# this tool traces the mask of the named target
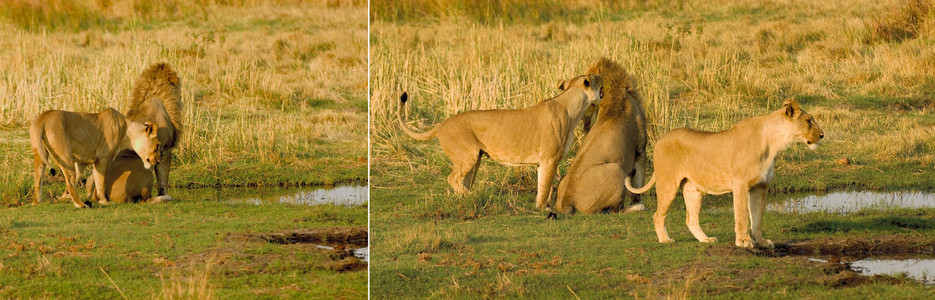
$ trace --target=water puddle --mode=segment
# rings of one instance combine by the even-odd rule
[[[344,250],[351,253],[355,257],[365,262],[369,262],[369,247],[362,247],[364,248],[348,249]],[[316,247],[321,249],[332,250],[336,249],[333,247],[322,245],[313,245]]]
[[[863,209],[882,209],[880,210],[899,208],[928,208],[935,207],[935,193],[911,191],[893,192],[867,192],[835,192],[822,195],[805,195],[793,196],[779,202],[768,202],[767,209],[771,211],[793,213],[823,212],[845,214],[853,213]]]
[[[232,203],[248,203],[256,205],[282,204],[293,205],[330,205],[350,207],[358,206],[367,204],[368,200],[369,189],[364,185],[352,185],[348,186],[339,186],[293,189],[267,189],[245,188],[223,189],[216,194],[214,198]]]
[[[935,259],[929,258],[881,258],[870,257],[866,258],[852,260],[845,264],[852,270],[864,276],[885,275],[895,275],[904,274],[908,277],[927,285],[935,285]],[[828,263],[828,260],[817,258],[809,258],[809,260],[821,263]]]

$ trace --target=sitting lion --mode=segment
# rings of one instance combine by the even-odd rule
[[[182,114],[184,106],[181,100],[180,80],[175,71],[164,63],[157,63],[144,70],[134,84],[130,107],[127,113],[127,118],[136,121],[151,121],[156,124],[161,148],[159,163],[155,165],[156,186],[153,187],[153,171],[141,168],[138,157],[132,152],[124,152],[117,156],[108,173],[121,174],[106,178],[105,189],[114,201],[121,203],[142,201],[159,202],[172,199],[167,192],[169,172],[173,158],[172,151],[178,144],[182,130]],[[151,191],[155,191],[156,197],[150,199]]]
[[[572,213],[575,209],[587,213],[601,212],[607,209],[615,209],[619,207],[628,193],[625,189],[623,182],[627,176],[633,177],[636,182],[642,185],[646,164],[646,149],[647,137],[645,116],[641,98],[633,85],[633,80],[622,66],[606,58],[600,58],[591,63],[587,73],[601,76],[604,80],[606,94],[597,109],[597,118],[592,127],[588,122],[585,127],[590,129],[567,174],[559,183],[555,209],[563,213]],[[645,209],[639,202],[639,194],[633,196],[633,205],[626,211],[637,211]]]
[[[447,180],[457,194],[470,190],[482,156],[486,154],[492,159],[506,165],[538,165],[538,188],[536,200],[537,207],[546,208],[557,165],[569,148],[574,137],[573,132],[589,105],[598,103],[603,97],[603,81],[599,75],[582,75],[561,83],[565,88],[561,94],[530,107],[521,109],[509,109],[479,110],[464,112],[451,117],[424,133],[416,132],[407,125],[403,119],[404,106],[407,100],[407,94],[403,92],[399,109],[398,122],[406,134],[418,140],[427,140],[437,136],[443,150],[451,161],[453,169]]]
[[[718,195],[733,192],[736,246],[750,248],[755,245],[761,247],[773,247],[772,241],[762,238],[761,225],[768,185],[774,173],[774,161],[777,154],[791,144],[802,141],[811,149],[815,150],[819,141],[823,138],[823,132],[810,114],[805,112],[795,100],[787,100],[782,108],[767,115],[743,119],[734,127],[724,132],[707,132],[686,128],[675,129],[667,133],[656,143],[654,153],[654,174],[646,185],[638,190],[632,187],[629,178],[625,181],[627,189],[634,193],[645,193],[658,180],[656,191],[658,206],[654,216],[654,225],[659,242],[666,243],[671,242],[664,225],[666,213],[681,186],[687,209],[687,225],[695,238],[701,242],[715,242],[716,238],[706,236],[698,224],[702,198],[706,194]]]
[[[75,206],[79,208],[88,208],[91,202],[82,203],[75,190],[75,185],[78,179],[75,171],[80,169],[81,164],[93,166],[92,175],[95,181],[103,182],[110,163],[119,152],[126,150],[132,150],[147,169],[159,162],[159,145],[155,123],[149,122],[139,123],[128,119],[114,109],[108,109],[95,114],[70,112],[58,110],[45,111],[35,118],[30,128],[30,138],[34,159],[34,206],[41,200],[41,180],[50,164],[49,157],[53,158],[65,177],[66,187]],[[102,187],[98,186],[93,195],[102,205],[108,203],[108,198]]]

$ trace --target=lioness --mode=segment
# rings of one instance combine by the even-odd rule
[[[646,160],[645,153],[647,138],[645,116],[641,98],[634,86],[632,79],[623,67],[607,58],[600,58],[590,63],[587,73],[601,76],[604,80],[604,85],[606,93],[597,110],[597,120],[590,129],[567,174],[559,183],[555,209],[563,213],[570,213],[575,209],[587,213],[601,212],[606,209],[619,207],[627,194],[623,182],[626,176],[631,176],[641,186],[645,175]],[[645,209],[636,194],[628,211],[637,211]]]
[[[795,100],[784,101],[782,108],[767,115],[743,119],[734,127],[724,132],[707,132],[686,128],[675,129],[667,133],[656,143],[654,153],[654,175],[642,189],[632,188],[629,176],[625,182],[627,189],[634,193],[645,193],[658,180],[656,191],[658,206],[654,216],[655,229],[659,242],[665,243],[674,242],[668,235],[664,224],[667,212],[681,185],[687,209],[687,225],[694,237],[701,242],[715,242],[716,238],[706,236],[699,224],[699,214],[703,195],[733,193],[735,225],[735,246],[751,248],[755,245],[761,247],[773,247],[773,242],[762,237],[761,224],[768,185],[774,173],[774,161],[777,154],[791,144],[802,141],[812,150],[817,149],[818,142],[823,138],[823,132],[810,114],[805,112]]]
[[[451,117],[426,132],[420,133],[410,128],[403,119],[404,109],[408,94],[402,93],[398,114],[398,123],[406,134],[418,140],[427,140],[437,136],[443,150],[452,162],[452,171],[448,178],[448,182],[456,193],[463,193],[471,189],[482,156],[486,154],[489,158],[506,165],[538,165],[538,186],[536,204],[538,208],[546,208],[557,165],[569,148],[574,137],[573,132],[589,105],[599,103],[603,96],[603,81],[599,75],[584,75],[568,80],[564,91],[559,95],[527,108],[515,109],[476,110],[461,113]]]
[[[81,203],[75,189],[77,175],[75,171],[78,165],[89,164],[93,167],[92,175],[95,182],[104,182],[105,173],[116,154],[124,149],[132,149],[141,158],[146,169],[158,162],[159,144],[155,125],[151,122],[140,123],[129,120],[115,110],[107,109],[97,113],[79,113],[56,110],[44,111],[34,120],[30,128],[31,144],[34,156],[34,205],[41,201],[41,180],[47,167],[50,167],[49,156],[53,158],[64,175],[68,191],[75,206],[79,208],[88,208],[91,202]],[[95,197],[104,205],[108,200],[102,185],[97,185]]]
[[[164,196],[151,198],[152,194],[153,184],[156,178],[153,174],[153,170],[145,168],[143,163],[133,151],[123,151],[112,161],[104,178],[104,188],[109,200],[117,203],[140,202],[160,202],[165,200],[169,200],[169,196]],[[93,181],[89,178],[87,185],[86,184],[89,195],[94,187]],[[134,153],[133,155],[122,156],[128,153]]]

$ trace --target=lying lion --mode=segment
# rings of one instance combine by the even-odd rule
[[[603,77],[606,94],[597,111],[597,118],[593,125],[586,124],[590,129],[567,174],[559,183],[555,209],[563,213],[572,213],[575,209],[587,213],[601,212],[607,209],[615,209],[619,207],[628,193],[624,187],[623,182],[627,176],[633,177],[636,182],[642,185],[646,164],[645,152],[647,140],[646,123],[642,100],[635,88],[629,75],[623,67],[607,58],[600,58],[590,64],[587,74],[594,74]],[[633,195],[633,205],[626,211],[637,211],[645,209],[639,202],[639,195]]]
[[[573,132],[589,105],[599,103],[603,96],[602,87],[604,82],[599,75],[582,75],[564,82],[565,88],[561,94],[530,107],[521,109],[509,109],[479,110],[464,112],[451,117],[424,133],[416,132],[407,125],[403,119],[403,113],[408,94],[402,93],[398,114],[398,121],[404,132],[417,140],[427,140],[437,136],[443,150],[452,162],[452,171],[448,178],[448,182],[456,193],[463,193],[471,189],[482,156],[486,154],[492,159],[506,165],[538,165],[538,188],[536,200],[537,207],[546,208],[557,165],[569,148],[574,137]]]
[[[784,103],[782,108],[767,115],[743,119],[735,127],[723,132],[707,132],[686,128],[675,129],[667,133],[656,143],[654,153],[654,175],[645,186],[638,190],[632,187],[629,176],[625,182],[627,189],[634,193],[645,193],[658,180],[656,191],[658,206],[654,216],[655,229],[659,242],[665,243],[674,242],[668,235],[664,224],[666,213],[681,186],[687,209],[687,225],[695,238],[701,242],[715,242],[716,238],[707,236],[700,227],[699,219],[702,197],[706,194],[718,195],[733,192],[735,224],[735,246],[751,248],[755,245],[759,247],[773,247],[773,242],[762,237],[761,224],[768,185],[774,173],[774,161],[777,154],[791,144],[802,141],[811,149],[817,149],[817,144],[823,137],[823,132],[810,114],[802,110],[797,101],[789,100]]]
[[[65,177],[67,189],[75,206],[79,208],[88,208],[91,202],[82,203],[75,190],[77,179],[76,171],[80,165],[91,165],[94,182],[103,182],[110,163],[119,152],[130,149],[143,159],[144,167],[148,169],[158,162],[159,144],[155,125],[151,122],[139,123],[128,119],[114,109],[107,109],[95,114],[70,112],[58,110],[45,111],[34,120],[30,128],[31,144],[34,156],[34,206],[41,200],[41,180],[50,164],[49,157],[53,158]],[[94,197],[103,205],[109,202],[102,185],[96,185]]]

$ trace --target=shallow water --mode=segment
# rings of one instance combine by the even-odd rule
[[[314,187],[285,189],[279,188],[236,188],[180,190],[181,199],[225,201],[231,203],[248,203],[256,205],[282,204],[295,205],[333,205],[351,207],[367,204],[368,198],[368,188],[364,185],[348,185],[344,186]]]
[[[347,250],[351,252],[354,256],[366,262],[369,262],[369,247],[362,247],[364,248],[359,248]],[[332,250],[336,249],[333,247],[321,245],[316,245],[314,246],[323,249]]]
[[[925,208],[935,207],[935,193],[908,191],[900,192],[835,192],[822,195],[798,195],[789,197],[781,201],[768,201],[767,209],[771,211],[795,213],[824,212],[846,214],[856,212],[862,209]]]
[[[890,258],[878,258],[871,257],[852,261],[848,264],[852,270],[864,276],[883,275],[894,275],[903,274],[926,285],[935,285],[935,259],[929,258],[906,258],[902,259]],[[824,259],[814,258],[808,258],[809,260],[824,263],[829,262]]]
[[[863,275],[870,276],[880,274],[889,274],[893,275],[901,273],[905,273],[909,277],[919,281],[927,285],[935,285],[935,259],[922,259],[918,258],[898,259],[883,259],[867,258],[858,261],[850,262],[851,269]]]
[[[257,205],[266,204],[281,204],[304,205],[322,205],[327,204],[345,206],[358,206],[366,203],[368,199],[368,188],[365,186],[338,186],[330,188],[321,188],[304,190],[282,195],[277,195],[265,197],[249,197],[232,200],[235,201],[241,201]]]

